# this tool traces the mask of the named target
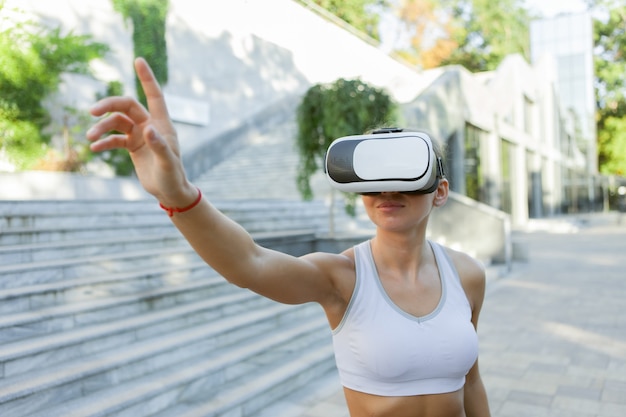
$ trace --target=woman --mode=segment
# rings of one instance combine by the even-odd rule
[[[483,268],[469,256],[429,243],[425,237],[430,210],[445,204],[448,194],[448,181],[442,177],[435,191],[425,194],[386,192],[363,196],[363,203],[377,230],[375,237],[340,254],[313,253],[298,258],[258,246],[244,229],[214,208],[187,179],[181,161],[177,138],[159,86],[146,62],[139,57],[134,65],[147,97],[149,111],[130,97],[108,97],[95,104],[92,109],[93,116],[108,115],[96,123],[87,133],[93,152],[123,147],[129,151],[140,182],[168,213],[176,226],[202,258],[230,282],[282,303],[293,304],[316,302],[322,306],[332,329],[337,362],[351,416],[428,417],[489,417],[486,394],[478,371],[476,327],[484,295],[485,277]],[[106,136],[111,131],[122,132]]]

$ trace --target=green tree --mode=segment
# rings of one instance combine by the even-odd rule
[[[349,24],[360,31],[375,39],[379,40],[379,12],[381,8],[387,7],[388,0],[313,0],[313,2]]]
[[[443,6],[439,0],[402,0],[397,5],[394,11],[400,22],[398,32],[409,34],[408,44],[399,46],[394,52],[408,62],[425,69],[437,67],[452,54],[453,50],[459,46],[457,42],[457,31],[460,26],[454,21],[452,10]]]
[[[103,56],[109,48],[105,45],[92,41],[91,37],[86,35],[62,34],[60,28],[50,28],[39,25],[32,21],[18,22],[10,17],[8,12],[16,13],[19,11],[5,9],[4,2],[0,2],[0,149],[4,150],[13,164],[20,169],[28,169],[47,152],[50,135],[43,134],[44,128],[50,124],[50,114],[42,104],[44,99],[57,90],[61,80],[61,75],[67,72],[89,74],[89,61]]]
[[[304,199],[311,199],[313,194],[310,184],[310,178],[319,168],[328,147],[334,139],[347,135],[362,134],[371,129],[385,125],[394,125],[396,120],[396,105],[392,98],[383,90],[369,85],[358,79],[350,80],[341,78],[330,84],[316,84],[307,91],[297,109],[297,117],[298,129],[296,142],[300,158],[299,170],[297,176],[297,186]],[[347,196],[348,210],[354,210],[354,196]]]
[[[531,17],[523,5],[523,0],[449,0],[445,3],[452,3],[452,9],[457,29],[453,32],[455,42],[459,45],[448,58],[443,60],[441,64],[459,64],[473,72],[495,70],[507,54],[519,53],[530,62],[530,50],[529,29]]]
[[[531,17],[524,7],[521,0],[401,0],[396,7],[395,13],[403,24],[404,29],[410,34],[410,45],[404,49],[400,48],[397,53],[409,61],[424,68],[431,68],[443,65],[459,64],[473,72],[495,69],[506,55],[518,52],[529,60],[529,35],[528,30]]]
[[[594,8],[596,18],[594,22],[595,65],[596,79],[598,147],[599,169],[603,174],[626,176],[626,5],[619,1],[598,0],[589,3]]]
[[[157,79],[161,85],[166,84],[168,79],[168,68],[166,36],[166,22],[170,0],[112,0],[115,9],[127,19],[131,19],[133,26],[133,33],[134,57],[144,57],[150,65]],[[139,80],[135,76],[137,96],[145,106],[146,100]]]

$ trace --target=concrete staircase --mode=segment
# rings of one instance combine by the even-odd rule
[[[196,255],[153,201],[0,201],[0,417],[55,416],[251,416],[314,379],[335,369],[329,334],[322,310],[316,305],[284,306],[227,283]],[[248,201],[223,200],[214,202],[221,210],[244,226],[262,245],[297,255],[315,250],[315,228],[324,228],[327,208],[320,202],[305,203],[294,200]]]
[[[265,129],[255,129],[245,132],[245,140],[237,140],[246,144],[241,146],[229,157],[222,160],[217,164],[194,179],[194,183],[201,187],[211,198],[226,199],[259,199],[264,200],[271,199],[300,201],[302,199],[296,185],[297,172],[299,161],[299,156],[295,145],[296,129],[296,122],[290,118],[268,125]],[[311,178],[311,185],[316,199],[326,200],[331,192],[331,188],[323,173],[319,172]]]

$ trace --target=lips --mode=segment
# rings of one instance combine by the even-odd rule
[[[394,201],[387,201],[380,203],[378,206],[378,208],[390,208],[401,207],[405,206],[402,203]]]

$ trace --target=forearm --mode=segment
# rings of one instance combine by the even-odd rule
[[[469,381],[466,384],[464,391],[464,398],[466,417],[490,417],[490,413],[488,401],[485,388],[481,378],[477,377],[476,379]]]
[[[247,286],[244,278],[251,275],[251,271],[256,269],[254,264],[259,248],[245,229],[222,213],[204,198],[193,209],[182,213],[175,213],[171,218],[173,223],[202,259],[223,276],[231,282],[240,286]]]

